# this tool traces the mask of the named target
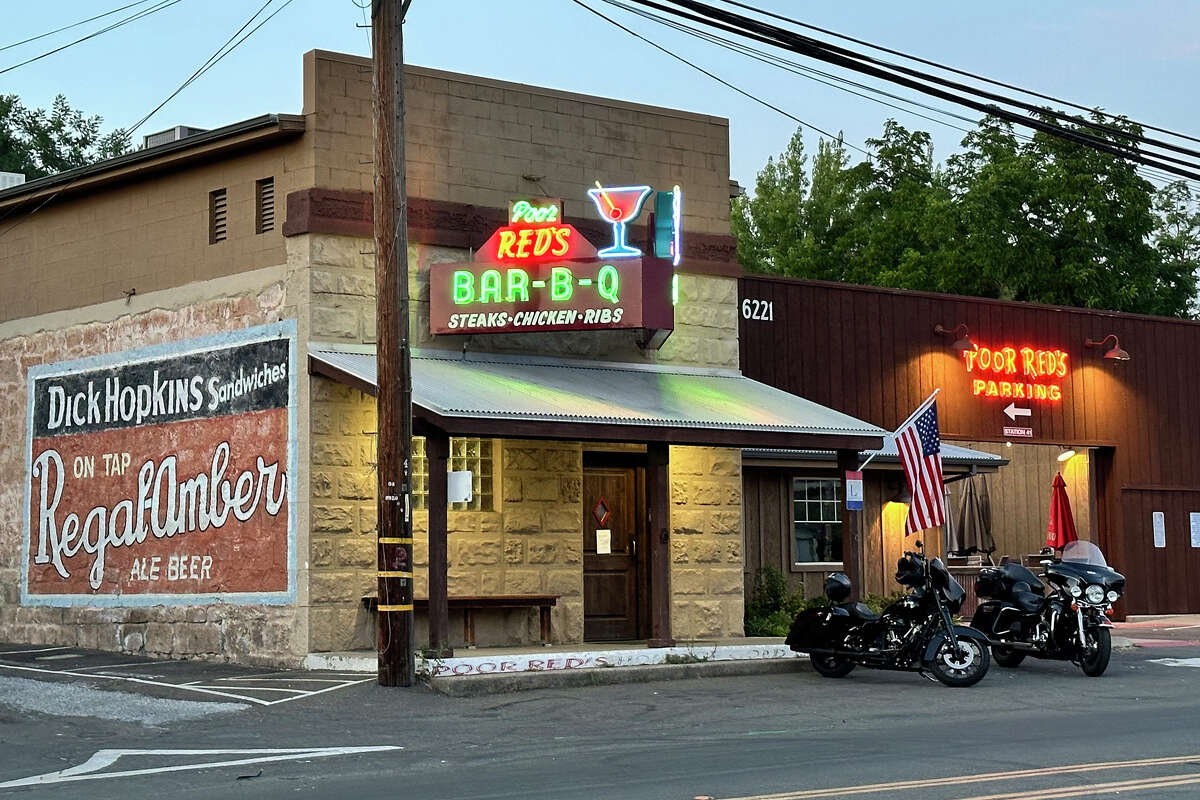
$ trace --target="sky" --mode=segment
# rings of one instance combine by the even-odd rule
[[[1200,74],[1200,4],[1190,0],[1014,0],[990,3],[937,0],[822,2],[756,0],[758,6],[852,36],[1169,129],[1200,136],[1200,112],[1194,87]],[[570,0],[413,0],[405,30],[405,58],[412,64],[711,114],[730,119],[732,177],[749,188],[768,157],[783,150],[797,123],[724,86],[607,23]],[[259,0],[183,0],[163,11],[0,76],[0,94],[17,94],[26,105],[45,107],[61,92],[75,108],[104,117],[106,128],[128,126],[160,103],[260,7]],[[366,55],[370,48],[363,0],[293,0],[278,15],[148,121],[138,135],[180,124],[211,128],[267,113],[298,113],[301,109],[301,55],[315,48]],[[887,117],[933,134],[939,161],[957,149],[962,133],[751,60],[604,5],[600,0],[585,2],[741,88],[856,146],[879,133]],[[0,70],[77,38],[136,9],[16,48],[7,45],[123,5],[133,0],[60,0],[54,4],[0,0],[4,18],[0,39]],[[814,153],[818,134],[807,130],[806,145]],[[286,0],[272,0],[268,13]]]

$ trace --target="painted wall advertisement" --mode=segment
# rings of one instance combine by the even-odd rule
[[[27,508],[22,603],[38,605],[118,605],[191,604],[200,602],[287,603],[295,596],[294,498],[296,409],[295,324],[289,321],[209,338],[29,369]]]

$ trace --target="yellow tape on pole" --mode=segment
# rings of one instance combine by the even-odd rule
[[[409,537],[381,537],[376,540],[383,544],[413,544],[413,538]]]
[[[403,612],[412,611],[415,609],[411,603],[406,605],[378,605],[376,610],[383,612]]]
[[[388,578],[413,578],[413,573],[409,571],[378,571],[376,576]]]

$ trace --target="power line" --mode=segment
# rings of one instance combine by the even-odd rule
[[[151,111],[124,132],[130,136],[172,99],[248,39],[278,13],[295,1],[287,0],[254,27],[235,41],[233,40],[252,23],[274,0],[267,0],[234,34],[187,79]],[[1,239],[14,229],[30,219],[34,215],[78,182],[82,175],[69,182],[51,194],[33,209],[0,233]],[[16,212],[17,208],[15,205],[1,220]]]
[[[846,88],[850,86],[974,125],[978,122],[969,117],[899,95],[831,73],[816,69],[786,58],[653,13],[617,0],[600,0],[607,4],[710,43],[816,82],[878,104],[969,134],[973,130]],[[1178,180],[1193,184],[1186,179],[1165,175],[1150,167],[1136,165],[1135,170],[1147,179],[1167,183]],[[1030,136],[1013,131],[1015,137],[1027,142],[1035,141]]]
[[[22,40],[5,46],[0,46],[0,52],[42,39],[70,29],[102,18],[136,6],[143,5],[152,0],[137,0],[137,1],[86,19],[37,35]]]
[[[0,70],[0,75],[50,56],[133,22],[168,8],[183,0],[160,0],[157,4],[148,9],[144,9],[114,23],[73,41]]]
[[[883,46],[853,37],[763,9],[759,9],[737,0],[719,0],[725,4],[756,12],[769,17],[857,44],[956,74],[1022,93],[1027,95],[1091,113],[1095,113],[1115,121],[1127,119],[1104,111],[1011,84]],[[1143,128],[1200,143],[1200,138],[1140,122],[1129,120]]]
[[[728,32],[907,87],[1003,120],[1086,146],[1113,156],[1153,167],[1181,177],[1200,179],[1200,166],[1157,153],[1151,153],[1050,122],[1043,116],[1028,116],[999,106],[956,94],[889,70],[891,66],[868,63],[860,54],[848,56],[836,51],[842,50],[802,35],[691,0],[672,0],[676,4],[701,13],[691,13],[650,0],[632,0],[632,2]],[[1033,108],[1038,115],[1053,116],[1048,110]],[[1081,125],[1086,121],[1071,118],[1072,122]],[[1000,98],[1001,102],[1018,104],[1006,98]],[[1183,167],[1166,162],[1180,162]]]

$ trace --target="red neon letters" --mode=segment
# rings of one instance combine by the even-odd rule
[[[552,261],[568,261],[592,259],[596,257],[596,249],[570,224],[561,223],[539,226],[514,225],[504,226],[496,230],[480,249],[477,260],[502,264],[537,264]]]
[[[962,352],[967,373],[979,375],[971,380],[971,392],[975,396],[1031,400],[1058,401],[1062,400],[1062,390],[1058,384],[1045,381],[1064,378],[1068,372],[1068,354],[1060,349],[1047,350],[1028,347],[1016,348],[1010,346],[994,348],[980,346],[976,349]]]

